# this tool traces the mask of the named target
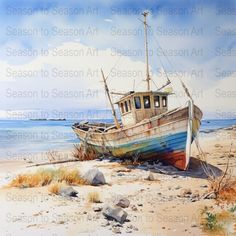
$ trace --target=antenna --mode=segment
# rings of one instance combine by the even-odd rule
[[[149,69],[148,54],[148,49],[147,34],[147,17],[149,13],[148,11],[144,11],[142,14],[144,18],[143,24],[144,23],[145,39],[145,45],[146,61],[146,76],[147,86],[147,90],[150,91],[150,76]]]

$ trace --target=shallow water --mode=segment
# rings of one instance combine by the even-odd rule
[[[28,121],[20,120],[0,120],[0,158],[9,158],[21,155],[28,155],[34,153],[44,152],[52,150],[63,150],[72,148],[74,144],[79,143],[79,139],[77,139],[72,129],[71,130],[71,125],[76,122],[72,120],[64,121],[38,121],[26,120]],[[206,132],[217,129],[231,126],[236,123],[236,119],[232,120],[203,120],[200,131],[202,132]],[[99,120],[99,122],[110,122],[113,120]]]

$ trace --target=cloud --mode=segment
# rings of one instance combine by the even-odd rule
[[[0,33],[0,62],[1,78],[0,96],[2,103],[2,109],[55,109],[66,110],[101,108],[109,108],[101,81],[100,67],[102,67],[109,77],[108,82],[110,87],[117,91],[133,90],[134,85],[137,90],[145,89],[145,62],[143,25],[138,19],[142,10],[147,8],[151,13],[148,21],[153,30],[149,30],[149,61],[153,79],[158,86],[164,85],[166,75],[162,69],[163,66],[178,95],[173,96],[173,106],[182,105],[186,99],[180,86],[178,78],[182,79],[188,86],[196,101],[206,114],[221,109],[224,113],[232,110],[232,99],[228,98],[216,97],[216,89],[225,86],[225,90],[230,88],[234,81],[232,76],[234,73],[235,57],[223,55],[234,43],[234,37],[224,33],[224,29],[235,29],[234,22],[231,15],[219,14],[220,1],[199,3],[194,1],[187,4],[184,0],[177,3],[170,1],[159,1],[155,3],[149,1],[136,3],[124,1],[98,1],[91,6],[91,1],[78,4],[77,1],[59,3],[55,0],[52,5],[43,1],[17,2],[13,5],[8,1],[4,1],[0,8],[3,13],[1,17],[0,25],[3,30]],[[31,29],[37,34],[19,35],[18,30]],[[19,98],[20,91],[35,91],[33,98],[26,94]],[[30,14],[18,14],[16,10],[25,10],[25,8],[34,9]],[[223,6],[231,7],[236,4],[230,1]],[[49,92],[49,97],[42,97],[43,92]],[[191,13],[194,7],[198,7],[196,11]],[[18,98],[14,98],[14,91]],[[30,76],[30,72],[36,72]],[[152,84],[154,90],[156,85]],[[62,92],[66,90],[68,94]]]

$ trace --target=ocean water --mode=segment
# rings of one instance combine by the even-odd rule
[[[55,150],[62,150],[69,149],[73,148],[73,144],[79,143],[79,140],[74,133],[71,127],[76,121],[71,120],[65,121],[35,121],[29,120],[25,121],[21,120],[0,120],[0,158],[8,158],[27,155],[35,153],[45,152]],[[203,120],[201,127],[200,132],[205,133],[216,129],[228,127],[236,124],[236,119],[226,120]],[[98,120],[101,121],[110,122],[113,120]]]

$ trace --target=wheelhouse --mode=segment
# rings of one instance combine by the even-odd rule
[[[118,104],[121,115],[121,120],[123,125],[126,126],[133,125],[145,119],[148,119],[152,117],[163,113],[167,111],[168,109],[168,95],[171,93],[163,92],[158,92],[151,91],[147,92],[131,92],[121,98],[117,103]]]

